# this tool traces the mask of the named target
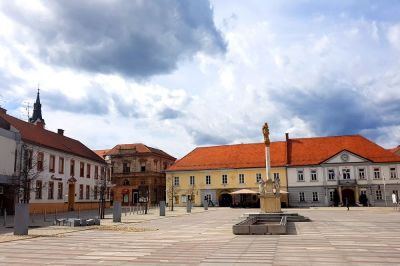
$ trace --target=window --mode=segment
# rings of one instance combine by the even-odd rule
[[[57,199],[63,199],[63,184],[64,183],[60,182],[59,181],[58,186]]]
[[[35,199],[42,199],[42,182],[41,180],[37,180],[36,183],[35,195]]]
[[[64,172],[64,159],[63,157],[59,157],[59,174],[63,174]]]
[[[54,182],[52,181],[51,180],[48,184],[48,199],[53,199],[54,197]]]
[[[128,162],[124,162],[123,165],[123,173],[129,173],[130,171],[130,163]]]
[[[365,169],[363,168],[359,168],[358,171],[358,175],[359,179],[365,179]]]
[[[126,178],[123,182],[124,187],[125,186],[129,186],[130,184],[129,180],[127,179]]]
[[[302,170],[297,170],[297,173],[298,181],[304,181],[304,171]]]
[[[211,194],[206,194],[205,197],[208,202],[210,202],[212,198],[211,199]]]
[[[343,179],[350,179],[350,169],[343,169]]]
[[[380,175],[380,168],[374,168],[374,179],[380,179],[381,178]]]
[[[174,179],[174,186],[179,186],[179,177],[175,176]]]
[[[94,169],[94,178],[97,179],[98,179],[99,174],[98,173],[98,169],[99,171],[97,164]]]
[[[239,174],[239,184],[244,184],[244,174]]]
[[[365,189],[360,191],[360,195],[367,195],[367,191]]]
[[[376,190],[376,200],[382,200],[383,199],[382,195],[382,191],[380,190]]]
[[[70,176],[73,177],[75,176],[75,162],[76,161],[72,160],[70,162]]]
[[[274,173],[274,180],[279,180],[280,178],[280,174],[278,173]]]
[[[146,167],[147,166],[143,165],[141,167],[141,172],[145,172],[146,171]]]
[[[87,200],[90,199],[90,185],[86,185],[86,198]]]
[[[256,182],[259,183],[260,183],[261,179],[261,173],[256,173]]]
[[[86,177],[89,178],[91,177],[91,165],[89,164],[87,164],[87,168]]]
[[[333,190],[330,190],[329,193],[329,201],[334,202],[335,198],[335,195],[334,197],[335,193]]]
[[[396,168],[395,167],[391,167],[390,170],[390,178],[393,179],[397,179],[397,175]]]
[[[43,171],[43,166],[44,154],[41,152],[40,151],[37,155],[37,171]]]
[[[312,171],[311,169],[311,181],[317,181],[317,170],[313,169]]]
[[[94,186],[94,199],[97,199],[98,191],[98,187],[96,186]]]
[[[79,187],[79,199],[83,199],[83,192],[84,194],[83,190],[83,186],[82,183]]]
[[[82,162],[80,162],[80,177],[84,177],[84,163]]]
[[[54,155],[50,155],[49,166],[49,172],[53,172],[54,174],[55,170],[55,157]]]
[[[335,180],[335,170],[333,169],[329,169],[328,172],[328,180]]]
[[[210,185],[211,183],[211,177],[212,176],[208,175],[206,177],[206,185]]]
[[[181,201],[182,203],[186,203],[187,198],[186,195],[181,195]]]
[[[225,174],[223,175],[222,176],[222,184],[227,184],[227,175]]]
[[[299,201],[301,202],[305,202],[305,196],[304,192],[299,192]]]
[[[318,194],[318,192],[312,192],[313,201],[315,202],[319,201]]]
[[[195,185],[195,176],[190,176],[190,185],[193,185],[191,186]]]
[[[32,165],[33,151],[31,150],[25,150],[25,155],[26,165],[28,169],[28,170],[32,169]]]

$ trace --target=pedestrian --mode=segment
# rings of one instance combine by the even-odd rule
[[[397,198],[397,196],[393,191],[392,196],[392,203],[393,201],[394,210],[398,209],[397,208],[397,201],[398,203]]]
[[[349,201],[347,197],[345,199],[345,207],[346,205],[348,212],[349,210]]]

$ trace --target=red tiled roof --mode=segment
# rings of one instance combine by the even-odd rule
[[[336,136],[324,137],[306,138],[290,139],[289,143],[290,165],[315,165],[319,164],[344,150],[348,151],[376,163],[393,162],[400,162],[399,158],[375,143],[360,135],[350,135],[348,136]]]
[[[10,124],[20,132],[22,140],[25,142],[41,146],[86,158],[100,163],[104,163],[106,162],[95,153],[79,141],[51,131],[47,130],[35,125],[21,120],[9,115],[0,112],[0,119],[4,120]]]
[[[396,147],[391,149],[388,149],[389,151],[397,155],[400,155],[400,145]]]
[[[242,144],[207,147],[200,147],[195,149],[187,155],[170,166],[167,171],[190,170],[222,169],[227,168],[237,169],[242,168],[260,168],[265,167],[265,145],[262,143],[256,143],[252,144]],[[276,167],[281,166],[285,166],[286,164],[285,142],[272,142],[270,147],[271,161],[271,166]]]
[[[152,153],[168,158],[172,160],[176,160],[176,158],[159,149],[153,148],[148,146],[141,143],[137,143],[135,144],[119,144],[114,147],[106,152],[106,155],[119,155],[121,150],[135,150],[137,153],[142,154]]]
[[[353,135],[349,136],[341,136],[289,139],[289,164],[286,161],[286,141],[272,142],[270,151],[271,157],[271,166],[276,167],[289,165],[293,166],[317,165],[323,162],[342,151],[346,150],[376,163],[391,162],[400,162],[399,157],[389,152],[378,145],[359,135]],[[265,145],[261,143],[244,144],[204,147],[197,148],[181,159],[175,162],[167,171],[193,170],[222,169],[230,168],[232,169],[245,168],[258,168],[265,167]]]
[[[106,154],[109,150],[110,149],[104,149],[102,150],[93,150],[97,155],[104,159]]]

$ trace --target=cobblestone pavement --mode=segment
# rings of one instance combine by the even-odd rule
[[[291,208],[290,212],[297,212],[312,219],[311,223],[297,223],[290,228],[294,235],[271,236],[237,236],[232,234],[232,225],[241,220],[241,216],[247,212],[254,212],[258,210],[219,208],[204,212],[195,212],[189,215],[180,215],[158,219],[154,215],[153,219],[124,225],[145,228],[146,231],[131,232],[107,230],[88,230],[63,234],[63,237],[40,237],[9,242],[0,243],[0,265],[20,264],[39,265],[49,264],[54,265],[155,265],[159,264],[182,265],[194,264],[213,265],[219,264],[238,265],[248,264],[277,265],[400,265],[400,213],[388,208],[355,208],[348,211],[343,208],[327,208],[295,210]]]

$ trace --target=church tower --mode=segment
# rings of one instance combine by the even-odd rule
[[[40,100],[40,94],[39,89],[38,89],[36,101],[34,104],[34,108],[32,117],[30,119],[29,117],[29,122],[35,124],[35,125],[39,125],[43,127],[45,126],[45,122],[43,118],[42,117],[41,105]]]

